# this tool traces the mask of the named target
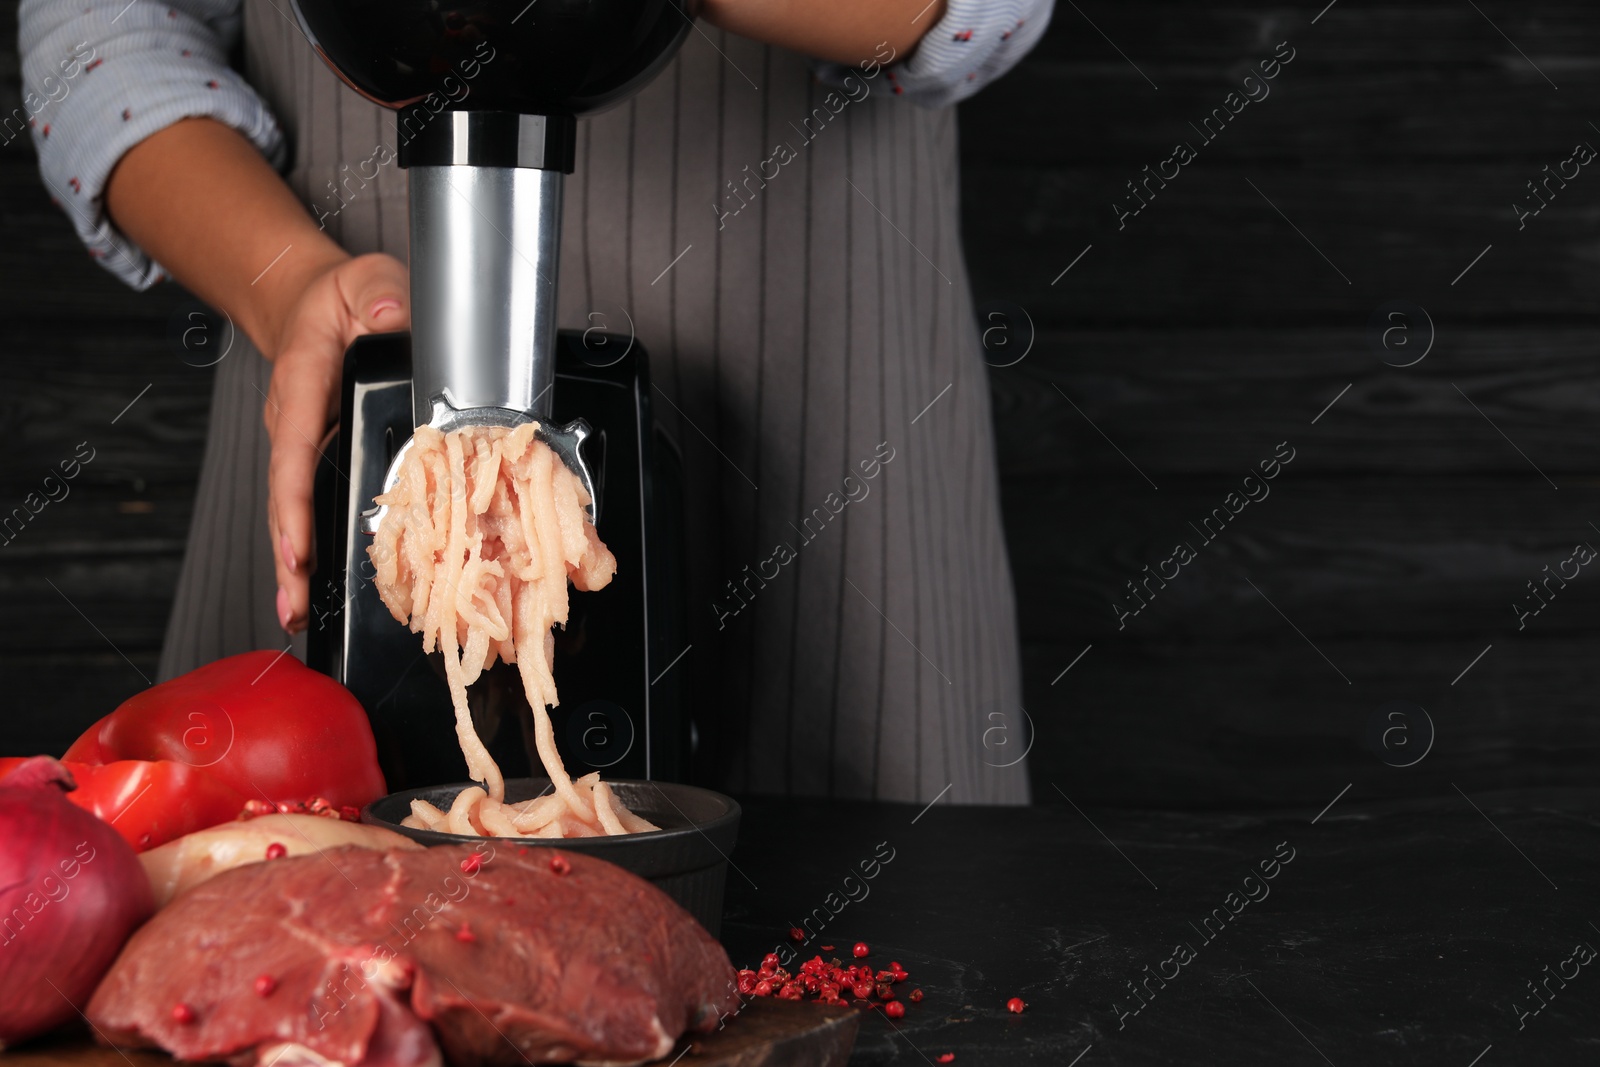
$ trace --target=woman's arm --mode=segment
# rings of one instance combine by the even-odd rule
[[[256,148],[236,130],[208,118],[194,118],[171,124],[128,150],[112,172],[106,188],[105,203],[111,222],[197,297],[228,314],[269,360],[277,358],[293,300],[316,276],[350,257],[321,230]],[[321,424],[307,429],[320,435]]]
[[[283,132],[259,96],[226,62],[240,25],[239,0],[164,0],[160,5],[111,0],[21,0],[18,26],[29,131],[39,155],[41,176],[96,260],[135,288],[147,288],[168,273],[232,318],[274,364],[263,416],[271,438],[269,525],[279,585],[278,614],[287,629],[301,629],[308,614],[310,565],[313,559],[311,488],[324,430],[335,413],[343,351],[359,333],[402,328],[408,321],[404,267],[387,255],[349,259],[314,223],[270,165],[283,155]]]
[[[276,559],[278,620],[290,631],[303,629],[309,614],[309,574],[314,556],[311,492],[326,426],[335,418],[344,350],[360,334],[404,328],[409,322],[406,268],[390,256],[370,255],[353,259],[323,232],[251,142],[229,126],[207,118],[180,120],[140,142],[124,154],[107,181],[105,203],[112,223],[190,291],[228,314],[274,365],[263,414],[272,444],[269,472],[269,532]]]
[[[855,67],[872,60],[881,43],[887,42],[900,57],[910,53],[926,32],[944,17],[948,0],[724,0],[706,0],[702,16],[714,25],[731,32],[806,55]]]

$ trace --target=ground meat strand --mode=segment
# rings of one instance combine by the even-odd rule
[[[369,550],[379,594],[395,618],[422,635],[424,651],[441,653],[455,711],[457,735],[472,779],[483,784],[461,792],[447,812],[417,800],[403,825],[468,835],[560,838],[641,832],[658,828],[626,809],[595,773],[573,782],[561,764],[547,707],[559,704],[553,676],[553,627],[568,622],[568,582],[585,592],[605,587],[615,573],[616,562],[583,514],[589,498],[578,479],[535,434],[536,422],[514,428],[476,426],[445,434],[429,426],[418,427],[392,490],[376,499],[388,508]],[[465,690],[497,660],[516,664],[534,717],[536,749],[555,792],[520,805],[506,805],[503,776],[473,727]]]

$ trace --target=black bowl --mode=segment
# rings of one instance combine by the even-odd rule
[[[662,828],[658,831],[619,836],[566,839],[519,839],[525,845],[557,847],[596,856],[649,880],[689,911],[714,937],[719,935],[728,858],[735,844],[741,809],[733,799],[712,791],[682,784],[624,779],[607,781],[624,806]],[[445,811],[468,782],[408,790],[388,795],[364,807],[361,820],[394,831],[425,845],[476,843],[482,838],[416,829],[399,824],[410,813],[410,800],[419,798]],[[507,779],[506,796],[509,802],[532,800],[550,790],[548,778]]]
[[[700,0],[425,0],[293,0],[302,28],[315,48],[351,87],[372,101],[397,109],[434,94],[458,107],[549,115],[578,115],[619,102],[654,76],[674,55],[699,12]]]

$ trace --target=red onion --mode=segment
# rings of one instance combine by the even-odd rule
[[[39,757],[22,764],[0,783],[0,1006],[0,1049],[43,1032],[76,1017],[134,929],[154,912],[152,890],[134,851],[109,824],[69,802],[65,794],[76,787],[68,771],[53,758]]]

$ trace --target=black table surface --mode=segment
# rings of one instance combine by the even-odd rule
[[[737,967],[754,967],[810,915],[812,937],[797,953],[849,960],[853,943],[868,942],[875,966],[898,960],[912,975],[896,992],[925,991],[902,1019],[866,1018],[851,1065],[930,1062],[953,1052],[955,1064],[1148,1065],[1158,1064],[1407,1065],[1600,1064],[1600,961],[1585,962],[1600,942],[1600,789],[1444,796],[1369,804],[1344,794],[1326,810],[1259,813],[1081,811],[1063,801],[1016,809],[743,799],[745,816],[729,875],[724,939]],[[1005,1010],[1011,996],[1028,1004],[1021,1015]]]

